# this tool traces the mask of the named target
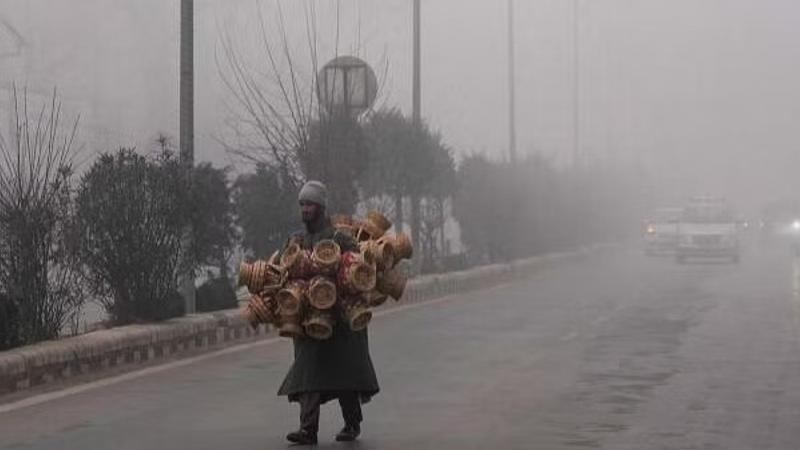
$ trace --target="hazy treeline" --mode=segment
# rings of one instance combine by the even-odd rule
[[[189,170],[181,165],[169,137],[159,136],[149,149],[118,148],[99,155],[79,178],[74,175],[74,138],[79,124],[63,125],[57,95],[50,104],[28,107],[24,95],[18,95],[17,124],[3,144],[3,168],[0,180],[0,269],[0,347],[5,348],[57,337],[75,323],[84,300],[91,297],[103,305],[113,325],[158,320],[183,314],[183,300],[177,289],[180,277],[205,271],[209,280],[198,289],[198,311],[236,306],[231,260],[238,247],[251,257],[266,257],[300,226],[296,197],[300,182],[317,177],[331,185],[332,213],[378,209],[410,231],[417,250],[417,270],[424,272],[450,270],[481,263],[499,261],[620,238],[635,225],[641,198],[633,171],[613,165],[598,163],[564,170],[535,155],[512,164],[473,154],[458,161],[440,134],[392,109],[373,112],[360,121],[345,119],[312,124],[310,144],[297,169],[268,158],[253,165],[255,170],[232,177],[229,170],[202,163]],[[466,253],[453,253],[447,222],[456,219]],[[182,238],[190,231],[192,246],[184,249]],[[339,140],[313,136],[328,132]]]
[[[459,188],[454,196],[453,213],[460,226],[461,238],[467,249],[471,261],[498,262],[545,252],[572,249],[582,245],[622,239],[634,234],[645,203],[641,181],[634,168],[616,164],[602,163],[560,169],[541,157],[533,156],[513,163],[506,161],[492,161],[480,155],[466,157],[459,165],[457,177]]]

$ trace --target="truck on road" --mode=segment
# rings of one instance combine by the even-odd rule
[[[683,209],[679,207],[662,207],[654,210],[647,221],[644,232],[643,241],[645,254],[649,255],[666,254],[673,254],[678,244],[678,225],[682,215]]]
[[[684,263],[690,258],[706,258],[725,259],[735,263],[740,261],[740,252],[738,223],[730,207],[724,199],[712,197],[697,197],[691,199],[684,208],[683,214],[678,224],[678,243],[675,256],[678,263]]]

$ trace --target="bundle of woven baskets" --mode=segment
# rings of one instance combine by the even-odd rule
[[[391,234],[387,232],[392,224],[378,211],[369,211],[366,218],[361,219],[342,215],[333,216],[332,222],[338,232],[348,234],[358,242],[359,252],[344,251],[332,240],[324,240],[317,243],[311,251],[305,250],[297,243],[290,243],[279,256],[277,251],[270,259],[240,264],[239,285],[246,285],[252,297],[243,312],[253,328],[264,322],[278,327],[280,336],[289,337],[307,336],[316,339],[326,339],[331,337],[336,320],[343,320],[354,332],[366,328],[372,317],[372,308],[379,306],[390,297],[397,301],[401,299],[407,280],[407,272],[397,263],[412,256],[413,248],[406,233]]]

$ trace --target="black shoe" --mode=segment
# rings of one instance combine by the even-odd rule
[[[317,444],[317,434],[306,430],[300,429],[300,430],[289,433],[286,437],[287,440],[293,443],[303,445],[312,445]]]
[[[336,441],[354,441],[360,434],[360,425],[346,425],[335,437]]]

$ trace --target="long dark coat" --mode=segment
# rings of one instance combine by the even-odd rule
[[[322,392],[323,402],[336,398],[340,392],[359,392],[363,404],[369,401],[372,396],[379,392],[379,387],[369,352],[367,330],[353,332],[343,320],[337,320],[332,336],[324,341],[305,337],[294,339],[294,361],[279,390],[278,395],[286,395],[290,401],[297,401],[299,393],[308,392]],[[290,239],[298,241],[305,249],[311,249],[318,241],[326,239],[334,239],[344,251],[355,251],[359,248],[350,236],[335,231],[327,217],[320,231],[315,233],[302,232],[296,233]]]

